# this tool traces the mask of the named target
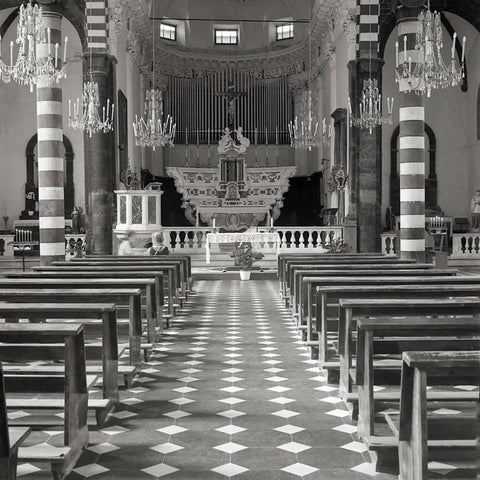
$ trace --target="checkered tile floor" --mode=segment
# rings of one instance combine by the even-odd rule
[[[212,480],[230,478],[263,480],[305,478],[313,480],[336,480],[363,479],[373,475],[365,447],[355,436],[356,430],[334,386],[326,385],[324,377],[302,343],[288,313],[279,300],[276,281],[256,281],[222,280],[197,282],[196,291],[176,318],[132,387],[121,391],[121,403],[104,429],[90,431],[90,444],[67,480],[90,478],[101,480],[169,478],[183,480]],[[19,478],[32,479],[51,478],[44,465],[20,464]],[[63,437],[54,429],[36,433],[34,437],[39,442],[55,443]],[[376,474],[377,480],[394,480],[394,475]]]

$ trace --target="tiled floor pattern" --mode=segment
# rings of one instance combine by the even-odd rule
[[[90,443],[68,480],[91,478],[102,480],[162,478],[188,480],[212,480],[230,478],[269,480],[304,478],[315,480],[344,480],[369,478],[373,475],[365,447],[355,436],[356,428],[352,423],[335,387],[326,385],[324,377],[302,343],[287,311],[279,300],[276,281],[256,281],[223,280],[197,282],[195,292],[175,319],[132,388],[122,390],[120,406],[103,429],[90,431]],[[50,478],[48,471],[31,464],[21,464],[18,477],[28,479]],[[35,434],[44,442],[53,443],[62,436],[51,430]],[[376,474],[377,480],[394,480],[394,475]]]

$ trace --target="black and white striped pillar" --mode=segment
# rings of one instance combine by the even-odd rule
[[[40,236],[40,255],[42,266],[57,260],[65,259],[65,222],[64,199],[64,170],[63,137],[62,94],[61,85],[56,83],[50,84],[41,76],[37,86],[37,123],[38,145],[39,224]],[[55,53],[55,43],[61,45],[61,15],[44,10],[43,15],[46,28],[50,28],[50,47],[46,43],[37,45],[37,57],[42,58],[47,57],[49,49],[51,53]],[[61,59],[58,59],[58,65],[62,65]]]
[[[408,91],[409,87],[406,82],[400,80],[399,111],[399,163],[400,185],[400,252],[401,258],[424,261],[425,255],[425,144],[424,129],[425,113],[423,96]],[[418,60],[418,52],[415,48],[416,40],[415,35],[417,30],[419,9],[415,8],[402,10],[397,22],[399,39],[399,44],[403,46],[405,37],[407,47],[406,58],[411,59],[413,71]],[[400,62],[403,58],[401,52]]]

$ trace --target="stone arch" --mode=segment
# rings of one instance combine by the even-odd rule
[[[35,182],[35,148],[38,142],[37,134],[34,134],[28,142],[25,153],[26,165],[26,182],[25,187],[26,205],[21,217],[23,219],[31,219],[32,215],[29,214],[34,206],[34,202],[38,199],[38,187]],[[69,138],[63,135],[63,143],[65,150],[65,181],[64,185],[65,193],[65,215],[70,216],[74,206],[74,178],[73,163],[75,157],[72,144]],[[34,213],[33,217],[38,217],[38,212],[33,208]],[[33,200],[28,196],[30,192],[33,192]]]
[[[425,123],[425,132],[429,140],[429,174],[425,181],[425,208],[428,210],[438,210],[437,200],[438,196],[438,185],[436,171],[436,166],[437,144],[435,133],[429,125]],[[392,206],[394,214],[399,216],[400,212],[400,179],[397,166],[398,160],[398,150],[399,126],[397,126],[394,131],[391,138],[391,162],[390,185],[390,206]]]

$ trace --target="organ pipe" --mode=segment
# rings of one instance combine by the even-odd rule
[[[200,143],[206,145],[209,137],[211,145],[217,143],[228,122],[228,99],[214,94],[228,91],[230,86],[235,92],[245,92],[244,96],[237,97],[234,103],[235,117],[235,128],[242,126],[245,134],[254,142],[255,129],[258,129],[258,142],[273,144],[276,140],[276,129],[278,129],[279,144],[289,144],[288,124],[292,117],[292,94],[288,87],[288,78],[284,77],[270,80],[256,79],[247,72],[228,69],[209,74],[201,78],[184,79],[170,75],[164,105],[164,116],[169,114],[175,119],[177,126],[176,144],[196,144],[198,130]]]

